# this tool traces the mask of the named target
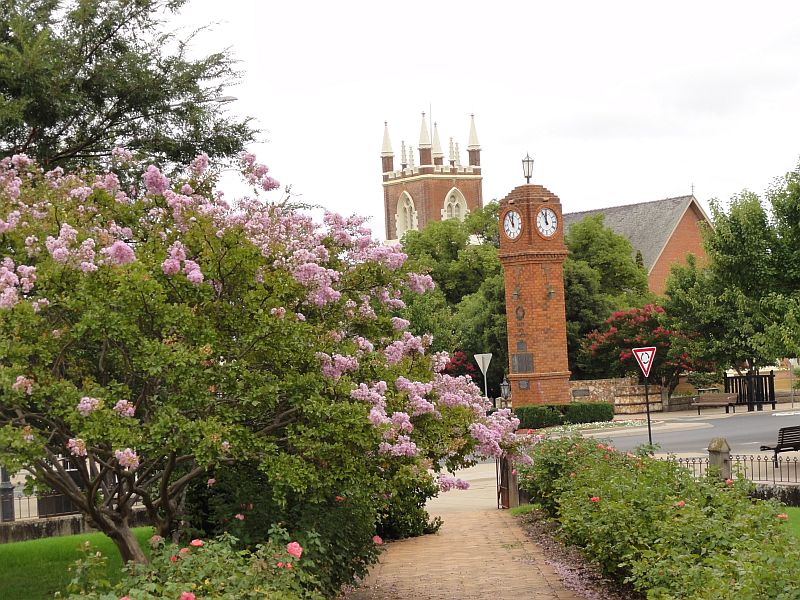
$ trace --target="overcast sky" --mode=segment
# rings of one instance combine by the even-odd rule
[[[465,164],[470,113],[474,113],[482,154],[484,200],[499,199],[523,181],[520,161],[527,151],[536,159],[533,181],[559,195],[565,213],[689,194],[692,186],[704,207],[710,198],[726,199],[745,188],[761,193],[774,178],[795,167],[800,156],[800,1],[675,1],[667,3],[598,1],[456,2],[406,0],[401,2],[190,0],[176,23],[185,28],[215,22],[212,32],[199,37],[198,50],[206,53],[230,46],[244,73],[243,82],[229,92],[238,99],[227,106],[232,113],[253,116],[265,140],[253,148],[275,177],[305,200],[341,213],[369,215],[376,236],[384,237],[380,152],[384,124],[387,120],[398,166],[401,140],[417,149],[422,110],[437,122],[445,154],[449,136],[459,143]]]

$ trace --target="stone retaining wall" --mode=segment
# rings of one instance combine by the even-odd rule
[[[24,541],[57,536],[82,534],[96,531],[82,515],[65,515],[67,516],[52,517],[0,523],[0,544]],[[149,524],[146,510],[136,510],[131,519],[131,525],[137,527]]]

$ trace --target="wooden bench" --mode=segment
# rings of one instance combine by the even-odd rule
[[[706,407],[724,407],[727,415],[732,408],[734,413],[735,412],[738,396],[737,394],[709,394],[693,398],[695,399],[691,404],[691,406],[697,408],[699,416],[700,414],[700,409]]]
[[[774,450],[774,466],[778,467],[778,453],[786,451],[796,451],[800,450],[800,426],[791,426],[778,429],[778,437],[777,444],[773,446],[762,445],[760,448],[761,451],[770,450]]]

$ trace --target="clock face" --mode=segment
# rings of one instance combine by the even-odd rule
[[[521,218],[518,212],[511,210],[506,213],[503,222],[503,229],[507,237],[511,239],[516,239],[520,234],[522,230],[522,223]]]
[[[551,237],[556,232],[558,225],[558,220],[555,212],[551,209],[546,207],[539,210],[536,219],[536,225],[539,232],[545,237]]]

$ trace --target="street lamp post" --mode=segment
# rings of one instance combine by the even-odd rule
[[[526,153],[526,157],[522,161],[524,177],[526,178],[526,183],[529,184],[532,176],[533,165],[535,160],[529,156],[529,153]]]
[[[502,397],[504,406],[507,406],[508,401],[510,397],[510,391],[511,386],[507,379],[505,373],[503,379],[504,380],[500,383],[501,397]]]

